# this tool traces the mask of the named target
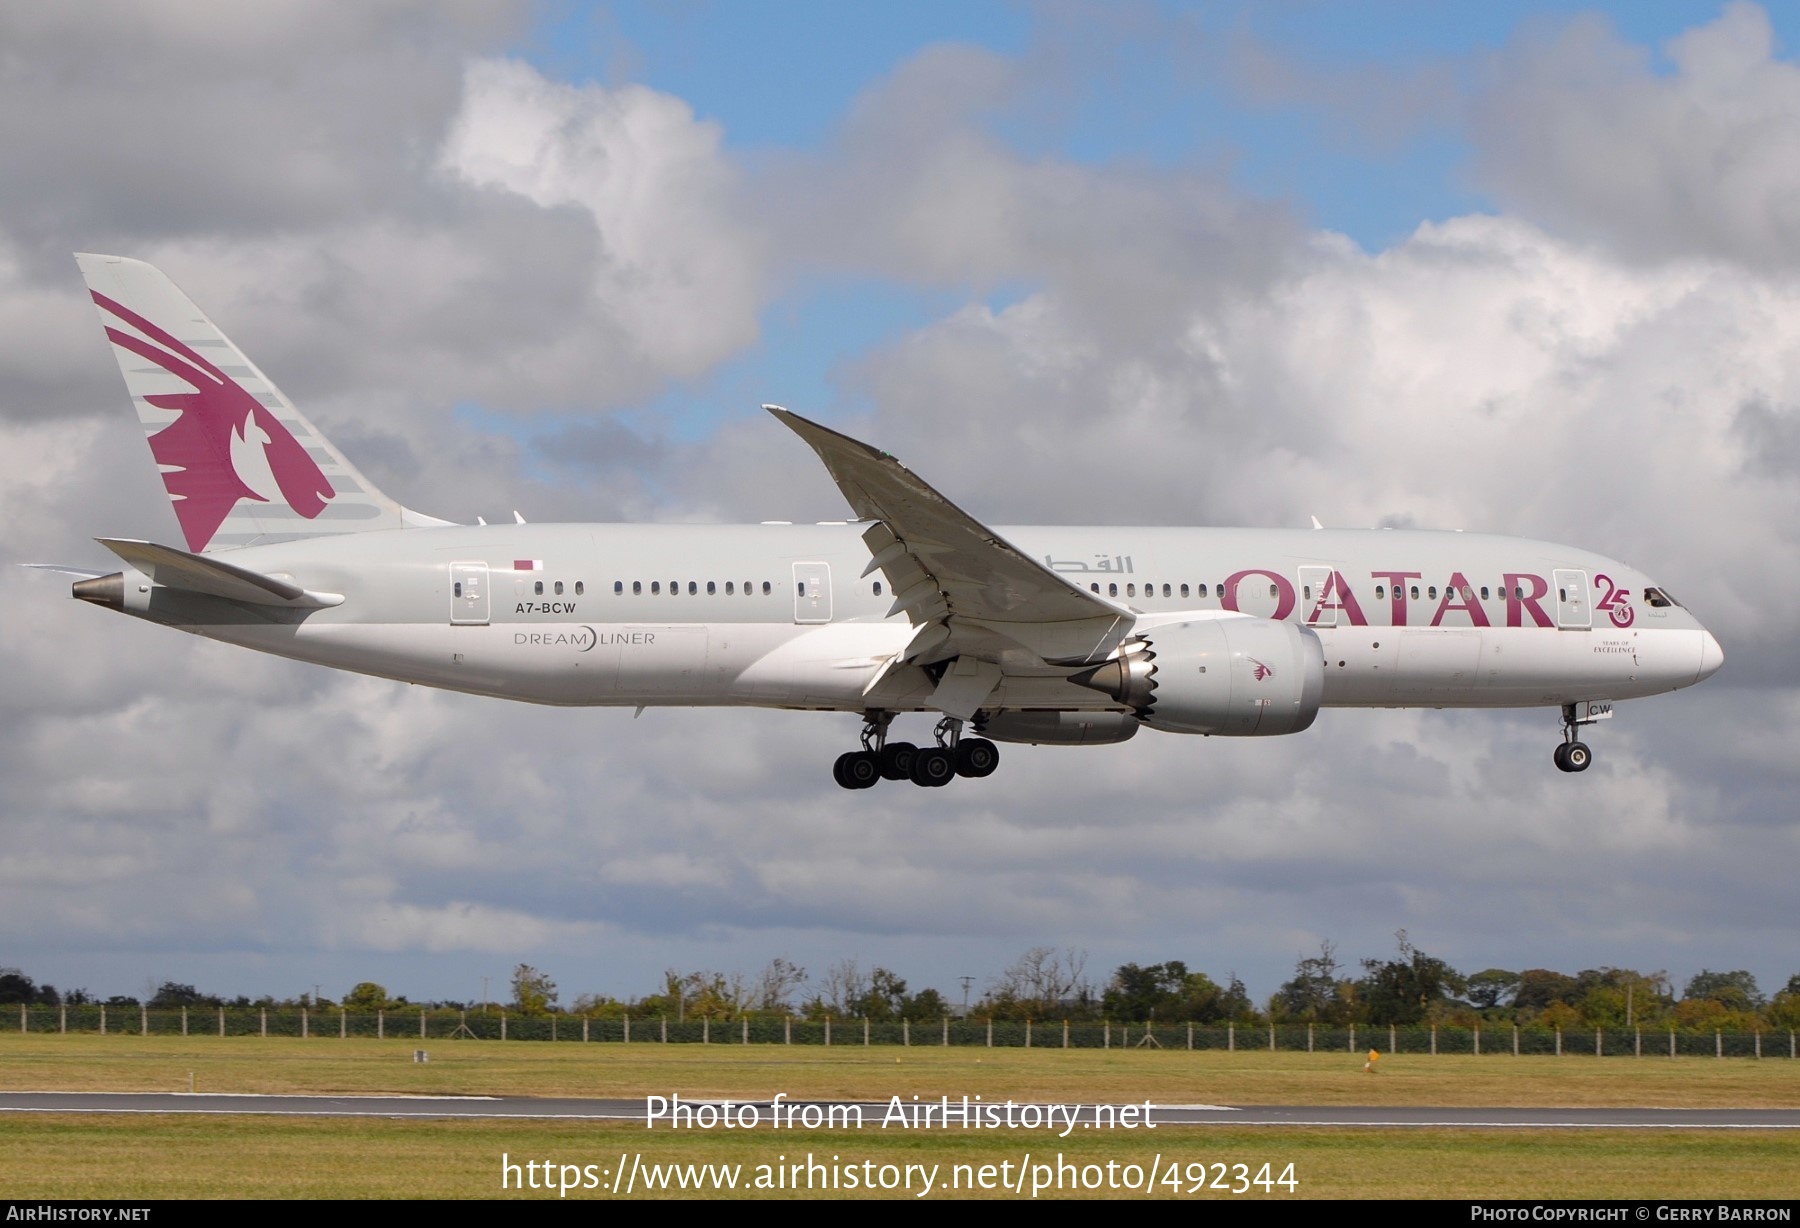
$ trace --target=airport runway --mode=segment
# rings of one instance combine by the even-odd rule
[[[645,1121],[645,1099],[571,1099],[530,1097],[242,1095],[225,1094],[0,1092],[0,1113],[220,1114],[337,1117],[579,1119]],[[1712,1109],[1468,1108],[1152,1105],[1149,1120],[1157,1126],[1380,1127],[1622,1129],[1800,1129],[1800,1109]],[[878,1126],[891,1106],[885,1102],[829,1102],[785,1101],[783,1112],[861,1113],[864,1126]],[[773,1109],[768,1101],[736,1101],[736,1106],[755,1106],[762,1122],[769,1122]],[[1081,1106],[1075,1129],[1094,1128],[1094,1106]],[[933,1121],[931,1128],[967,1129],[952,1116],[948,1126]],[[806,1128],[805,1117],[795,1117],[792,1128]],[[983,1102],[984,1110],[1003,1110],[1001,1104]],[[692,1101],[693,1106],[723,1104],[716,1101]],[[982,1125],[982,1129],[1006,1129],[1004,1125]],[[1020,1119],[1029,1107],[1044,1107],[1018,1105]]]

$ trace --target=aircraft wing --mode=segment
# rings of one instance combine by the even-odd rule
[[[1049,664],[1071,664],[1104,657],[1128,634],[1136,618],[1131,610],[1078,586],[1018,550],[915,475],[891,455],[776,406],[764,406],[815,450],[860,519],[876,521],[863,535],[873,557],[869,571],[882,570],[896,598],[891,613],[905,612],[919,630],[902,659],[921,664],[967,654],[990,662],[1005,655],[996,638]]]

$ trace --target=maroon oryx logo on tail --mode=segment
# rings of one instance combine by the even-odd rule
[[[156,345],[114,327],[105,328],[110,341],[189,383],[194,392],[146,396],[148,403],[180,415],[148,440],[156,462],[165,468],[163,478],[190,549],[202,552],[241,498],[270,503],[274,492],[251,485],[240,467],[240,460],[255,481],[264,465],[287,505],[307,519],[316,519],[336,492],[313,458],[273,414],[219,368],[165,330],[96,291],[91,295],[98,306],[153,340]]]

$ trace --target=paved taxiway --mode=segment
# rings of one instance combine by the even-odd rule
[[[294,1116],[377,1116],[384,1117],[645,1120],[645,1100],[490,1097],[253,1095],[170,1093],[110,1093],[0,1092],[0,1112],[227,1114]],[[1383,1127],[1680,1129],[1800,1129],[1800,1109],[1510,1108],[1156,1105],[1150,1118],[1158,1126]],[[865,1122],[879,1122],[888,1105],[884,1102],[860,1102]],[[760,1106],[766,1121],[768,1102],[736,1101]],[[1084,1126],[1093,1121],[1091,1110],[1078,1119]],[[787,1101],[788,1110],[808,1102]]]

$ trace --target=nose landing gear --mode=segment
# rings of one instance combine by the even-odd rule
[[[1582,704],[1564,704],[1562,710],[1564,741],[1554,749],[1553,760],[1558,769],[1566,773],[1584,772],[1592,763],[1592,753],[1589,747],[1577,738],[1579,728],[1610,717],[1612,712],[1610,703],[1587,702]]]

